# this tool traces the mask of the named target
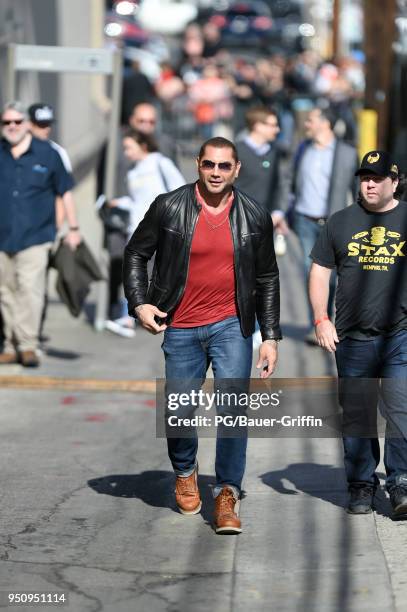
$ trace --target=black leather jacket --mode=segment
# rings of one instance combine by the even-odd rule
[[[153,203],[126,246],[124,258],[124,287],[130,315],[135,316],[134,308],[141,304],[150,303],[168,313],[167,323],[171,322],[172,315],[183,295],[187,279],[192,238],[201,207],[198,203],[195,194],[195,184],[188,184],[172,192],[158,196]],[[237,307],[242,333],[246,337],[254,333],[256,313],[263,339],[281,339],[279,321],[279,274],[273,244],[273,227],[270,215],[246,195],[234,189],[234,198],[229,217],[234,249],[234,261]],[[151,281],[148,287],[147,262],[156,254]]]

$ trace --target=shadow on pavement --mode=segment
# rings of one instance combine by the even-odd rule
[[[299,491],[346,509],[348,499],[347,486],[344,469],[328,465],[306,463],[290,464],[283,470],[267,472],[261,476],[262,482],[277,492],[284,495],[297,495]],[[374,499],[374,510],[379,515],[394,520],[390,501],[383,487],[379,486],[376,491]],[[294,485],[296,490],[287,487],[282,480],[288,481]],[[385,474],[378,472],[377,476],[385,480]]]
[[[79,359],[84,356],[84,353],[76,352],[68,350],[61,350],[50,347],[48,347],[45,352],[47,356],[52,358],[72,361],[73,360]]]
[[[134,498],[140,499],[147,505],[159,508],[168,508],[178,513],[178,510],[175,504],[175,497],[174,493],[175,483],[174,473],[172,471],[156,470],[142,472],[138,474],[116,475],[108,475],[93,479],[88,481],[89,487],[99,494],[110,495],[115,497]],[[198,477],[198,484],[203,504],[201,514],[205,521],[210,524],[212,521],[213,505],[212,488],[215,484],[215,477],[201,474]]]
[[[382,487],[378,487],[375,494],[374,503],[374,508],[377,514],[387,518],[392,519],[392,507],[389,499],[386,495],[385,491]]]
[[[270,487],[280,494],[289,495],[297,495],[299,491],[341,507],[346,507],[347,503],[347,486],[344,469],[336,466],[310,463],[296,463],[288,466],[283,470],[270,471],[260,476],[263,483]],[[296,490],[286,487],[283,480],[287,480],[294,485]]]

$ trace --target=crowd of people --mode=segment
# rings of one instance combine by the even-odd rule
[[[186,28],[178,50],[173,53],[172,61],[162,62],[160,76],[153,83],[142,73],[138,62],[133,61],[125,70],[115,198],[112,202],[129,207],[128,191],[135,191],[130,184],[134,171],[129,171],[129,164],[122,145],[123,137],[129,128],[153,137],[157,150],[179,167],[179,153],[190,155],[202,140],[219,135],[236,141],[244,162],[238,186],[260,200],[273,215],[276,231],[278,253],[287,250],[284,238],[288,230],[287,220],[281,211],[288,208],[287,193],[281,180],[282,163],[286,176],[292,155],[295,161],[306,150],[295,153],[298,141],[305,137],[312,140],[311,127],[304,122],[312,108],[328,109],[332,129],[339,141],[339,157],[346,156],[346,144],[354,146],[357,136],[355,110],[363,96],[364,84],[363,65],[357,55],[336,61],[323,61],[317,51],[308,49],[293,55],[276,52],[268,55],[233,53],[222,46],[219,28],[213,22],[203,26],[193,23]],[[125,314],[121,286],[122,253],[129,232],[106,230],[106,246],[110,254],[111,270],[107,329],[131,338],[135,331]],[[273,112],[275,127],[262,130],[263,122],[256,120],[256,112]],[[99,169],[98,194],[103,192],[103,153]],[[293,229],[298,223],[301,207],[289,218]],[[328,187],[334,200],[335,186],[326,179],[323,188]],[[138,185],[138,197],[142,199],[143,186]],[[312,343],[314,339],[312,329],[307,339]],[[145,197],[148,201],[149,189],[146,183]],[[309,244],[302,241],[301,246],[309,250]],[[165,187],[160,179],[156,184]],[[327,174],[332,170],[328,163]]]
[[[142,75],[136,62],[125,79],[124,88],[123,123],[127,122],[132,107],[139,102],[147,100],[158,102],[163,112],[164,125],[171,126],[172,134],[184,136],[191,132],[202,139],[215,135],[236,136],[245,126],[245,113],[251,106],[261,104],[272,106],[278,111],[281,123],[280,146],[289,151],[292,147],[295,135],[295,116],[320,97],[325,99],[334,110],[340,120],[341,135],[354,145],[357,137],[354,109],[361,105],[365,82],[363,65],[358,51],[339,60],[324,61],[317,51],[309,49],[293,54],[278,52],[259,56],[254,53],[233,53],[222,46],[219,29],[215,24],[209,23],[203,27],[193,23],[186,28],[178,55],[174,57],[172,63],[164,62],[161,66],[161,73],[155,83],[151,83]],[[141,77],[144,83],[140,86]]]
[[[308,342],[335,353],[339,378],[405,376],[407,363],[404,345],[407,326],[406,277],[403,266],[406,225],[404,202],[399,202],[404,179],[394,160],[386,151],[370,150],[359,164],[354,106],[363,96],[363,68],[355,58],[323,63],[317,52],[306,50],[292,58],[277,54],[259,59],[236,57],[221,48],[217,28],[192,25],[186,29],[177,65],[163,64],[160,79],[151,85],[134,66],[124,83],[122,126],[118,126],[116,195],[104,202],[105,243],[110,255],[110,299],[106,329],[131,339],[135,334],[135,318],[148,332],[165,334],[163,343],[168,389],[178,380],[174,392],[187,393],[200,387],[211,363],[216,385],[239,379],[242,393],[246,391],[252,363],[253,344],[260,349],[257,364],[261,379],[271,376],[276,366],[281,335],[279,307],[279,273],[274,242],[279,245],[291,229],[297,236],[303,253],[305,294],[310,281]],[[50,105],[36,104],[27,109],[15,101],[3,107],[0,152],[0,299],[4,336],[0,364],[40,365],[38,347],[46,293],[46,274],[49,256],[59,228],[66,226],[64,241],[73,252],[82,241],[72,194],[72,170],[67,153],[49,138],[54,115]],[[236,437],[223,436],[219,427],[216,451],[215,524],[216,533],[241,533],[238,505],[245,466],[247,431]],[[358,514],[371,512],[377,481],[375,471],[380,457],[377,436],[363,437],[344,435],[345,466],[351,495],[347,511]],[[394,435],[386,437],[385,463],[390,497],[396,517],[407,515],[407,441],[403,406],[392,398],[387,407]],[[183,515],[199,513],[202,504],[198,487],[197,438],[193,427],[185,437],[168,436],[168,452],[176,477],[176,503]],[[178,136],[188,112],[194,126],[193,139],[202,143],[195,161],[199,180],[187,184],[179,168]],[[342,389],[343,409],[352,411],[346,385]],[[99,165],[99,193],[103,192],[104,152]],[[112,214],[121,217],[120,225],[108,222]],[[125,300],[119,289],[124,281]],[[290,183],[281,179],[289,173]]]

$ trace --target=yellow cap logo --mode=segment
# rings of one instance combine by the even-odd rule
[[[367,162],[371,164],[376,163],[380,158],[380,154],[376,152],[377,153],[370,154],[367,159]]]
[[[390,171],[396,174],[398,174],[398,168],[396,164],[393,164],[391,167]]]

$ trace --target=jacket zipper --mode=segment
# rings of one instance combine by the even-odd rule
[[[191,249],[194,233],[199,216],[198,212],[194,221],[190,242],[188,246],[189,249],[188,258],[187,270],[186,271],[185,280],[180,294],[177,298],[174,305],[167,309],[169,311],[173,310],[180,302],[181,301],[185,291],[188,277],[190,262]],[[198,205],[200,212],[201,208],[200,205]]]
[[[241,310],[239,302],[239,294],[240,296],[238,284],[237,261],[237,254],[238,250],[236,247],[236,237],[232,227],[231,218],[232,209],[231,209],[229,218],[233,244],[234,252],[234,273],[235,277],[236,293],[236,300],[238,308],[239,313],[240,315]]]

